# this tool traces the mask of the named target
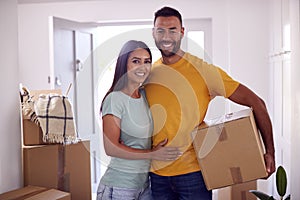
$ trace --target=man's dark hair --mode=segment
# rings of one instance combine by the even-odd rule
[[[178,18],[180,22],[180,23],[182,27],[182,19],[181,15],[178,10],[175,9],[170,7],[169,7],[166,6],[162,8],[155,12],[154,24],[156,20],[159,17],[169,17],[174,16]]]

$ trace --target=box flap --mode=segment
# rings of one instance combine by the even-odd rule
[[[29,196],[33,195],[46,190],[46,188],[42,187],[32,186],[28,186],[26,187],[14,190],[1,194],[0,195],[0,200],[10,200],[19,199],[23,197],[25,198]]]
[[[50,189],[50,190],[45,191],[35,195],[31,197],[26,199],[27,200],[47,200],[45,199],[54,200],[71,200],[70,194],[69,193],[54,189]]]
[[[205,128],[209,126],[212,126],[228,122],[228,121],[232,121],[243,118],[247,117],[251,115],[252,115],[252,109],[250,108],[249,108],[235,112],[229,113],[213,119],[207,120],[198,127],[200,129]]]

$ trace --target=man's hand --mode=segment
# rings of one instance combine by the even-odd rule
[[[268,174],[267,178],[271,176],[275,171],[276,170],[275,161],[274,154],[268,153],[267,152],[264,156],[266,167],[267,172]]]

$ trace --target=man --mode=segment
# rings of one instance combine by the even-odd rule
[[[184,35],[184,29],[182,22],[181,14],[175,9],[168,7],[163,7],[155,13],[153,33],[152,32],[157,48],[161,51],[162,58],[154,64],[148,83],[145,87],[147,96],[154,120],[154,127],[153,146],[164,139],[168,138],[168,146],[179,146],[183,154],[178,160],[170,162],[154,161],[152,163],[151,183],[153,199],[158,200],[179,199],[198,200],[203,199],[207,200],[212,199],[212,192],[206,189],[192,144],[191,133],[194,128],[203,121],[210,101],[216,96],[223,96],[236,103],[247,106],[252,108],[259,129],[261,133],[266,150],[265,157],[267,173],[271,175],[275,170],[274,148],[271,122],[265,105],[262,99],[245,86],[234,80],[218,67],[208,64],[202,60],[181,49],[181,41]]]

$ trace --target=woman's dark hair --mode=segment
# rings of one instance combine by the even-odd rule
[[[155,12],[154,23],[155,24],[156,19],[159,17],[170,17],[174,16],[178,18],[180,22],[180,23],[182,27],[182,17],[178,10],[175,9],[170,7],[165,6],[165,7],[162,8]]]
[[[128,79],[127,78],[127,65],[128,59],[131,53],[137,49],[140,48],[144,49],[148,52],[150,56],[150,60],[152,61],[152,56],[151,52],[149,48],[144,42],[140,41],[132,40],[130,40],[125,43],[121,49],[121,50],[117,59],[114,76],[112,84],[110,88],[104,97],[101,106],[100,111],[102,111],[102,107],[104,100],[108,94],[109,94],[114,91],[119,91],[123,89],[127,84]]]

